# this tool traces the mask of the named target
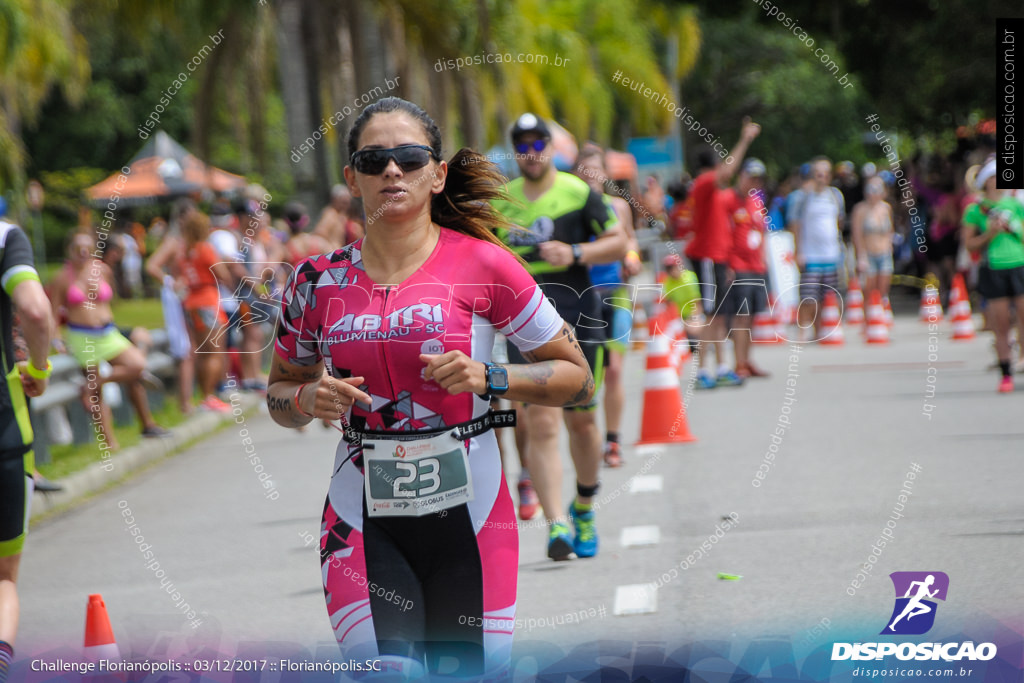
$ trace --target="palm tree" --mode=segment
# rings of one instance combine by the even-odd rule
[[[24,175],[25,153],[22,137],[23,126],[34,122],[46,98],[54,87],[61,88],[66,98],[73,103],[79,101],[90,78],[90,71],[85,41],[72,25],[68,4],[59,0],[6,0],[0,3],[0,186],[11,186],[14,191],[14,202],[19,205],[25,181]]]

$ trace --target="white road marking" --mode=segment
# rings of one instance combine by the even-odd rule
[[[621,530],[620,539],[620,545],[623,547],[633,547],[651,545],[657,545],[660,541],[660,528],[656,525],[646,525],[644,526],[637,526],[625,527]]]
[[[621,585],[616,587],[613,610],[613,614],[618,616],[653,613],[657,610],[657,589],[653,583],[641,584]]]
[[[629,493],[635,493],[661,491],[663,488],[663,475],[637,475],[630,480],[629,489]]]

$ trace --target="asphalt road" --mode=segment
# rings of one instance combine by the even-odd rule
[[[521,527],[517,654],[612,640],[664,649],[717,638],[736,643],[783,634],[803,652],[837,639],[875,639],[894,605],[890,571],[945,571],[950,577],[949,599],[941,607],[941,632],[951,634],[994,624],[1020,632],[1024,601],[1024,506],[1021,495],[1024,449],[1024,385],[1011,395],[997,395],[988,334],[966,342],[951,340],[949,322],[939,325],[937,341],[915,317],[899,317],[889,346],[869,346],[848,330],[844,347],[759,345],[754,358],[774,375],[739,387],[692,393],[682,377],[695,443],[635,449],[643,394],[643,354],[631,353],[627,364],[626,467],[604,471],[598,520],[602,548],[597,558],[555,564],[545,559],[545,529],[537,522]],[[299,657],[335,655],[332,633],[324,605],[316,540],[338,432],[316,426],[301,434],[275,426],[264,411],[32,530],[22,565],[20,653],[79,651],[87,595],[103,594],[123,655],[158,657],[205,648],[228,655],[270,650]],[[887,543],[857,589],[850,587],[889,520]],[[249,434],[273,489],[264,488],[242,442]],[[565,498],[572,494],[574,476],[566,454]],[[152,559],[141,553],[132,533],[143,535]],[[778,426],[777,452],[765,460]],[[516,464],[507,472],[514,492]],[[932,376],[935,398],[925,398]],[[128,508],[138,531],[125,522]],[[719,572],[743,578],[723,581]]]

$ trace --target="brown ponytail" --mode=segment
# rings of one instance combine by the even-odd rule
[[[507,198],[503,187],[507,180],[497,167],[483,155],[468,148],[462,148],[450,159],[444,190],[431,199],[431,220],[444,227],[508,248],[493,231],[499,228],[511,229],[510,222],[493,208],[491,200]]]

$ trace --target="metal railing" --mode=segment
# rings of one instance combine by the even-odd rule
[[[46,391],[42,396],[31,400],[31,416],[34,434],[34,449],[37,463],[44,464],[50,462],[50,447],[56,442],[66,443],[65,437],[69,426],[71,433],[71,443],[80,444],[95,443],[95,433],[91,417],[81,401],[82,389],[86,382],[85,369],[72,357],[64,353],[50,357],[53,369]],[[176,362],[168,352],[168,336],[164,329],[150,330],[152,341],[147,357],[147,370],[161,378],[172,378],[176,376]],[[136,417],[123,389],[120,405],[112,406],[114,423],[118,425],[132,424]],[[167,394],[157,391],[147,391],[151,409],[160,410]]]

